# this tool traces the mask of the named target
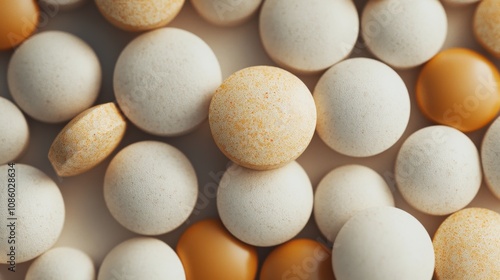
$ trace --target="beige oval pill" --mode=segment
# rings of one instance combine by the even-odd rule
[[[124,135],[126,128],[126,121],[114,103],[106,103],[91,108],[84,111],[69,122],[58,135],[55,139],[50,148],[48,157],[54,168],[59,176],[72,176],[80,174],[94,167],[106,158],[117,147]]]
[[[473,27],[474,33],[478,41],[485,49],[496,57],[500,58],[500,1],[496,0],[482,0],[476,10],[473,23]]]

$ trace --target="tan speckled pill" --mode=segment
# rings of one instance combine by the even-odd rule
[[[55,139],[50,148],[48,157],[54,168],[59,176],[72,176],[80,174],[94,167],[102,161],[116,148],[123,137],[126,127],[126,121],[114,103],[106,103],[88,109],[77,116],[68,123],[58,135]]]
[[[473,27],[474,33],[477,39],[482,46],[488,51],[496,57],[500,58],[500,1],[496,0],[482,0],[476,10],[473,23]]]
[[[481,208],[468,208],[457,212],[447,218],[440,226],[436,232],[433,239],[436,262],[435,267],[435,280],[455,280],[486,279],[500,279],[500,234],[500,215],[493,211]]]
[[[316,108],[311,93],[301,80],[289,72],[276,67],[266,66],[254,66],[236,72],[226,79],[216,91],[210,105],[209,112],[209,121],[212,134],[217,145],[225,155],[238,164],[251,169],[263,170],[276,168],[284,165],[299,157],[311,141],[316,125]]]
[[[111,23],[119,28],[128,31],[142,31],[149,30],[164,26],[174,19],[180,11],[185,1],[183,0],[95,0],[97,6],[103,16]]]

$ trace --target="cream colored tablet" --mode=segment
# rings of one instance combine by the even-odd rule
[[[110,251],[104,259],[98,273],[98,280],[123,279],[168,279],[185,280],[186,278],[183,266],[179,258],[175,252],[169,245],[158,239],[145,237],[137,237],[125,241],[119,244]]]
[[[0,196],[3,200],[4,211],[0,211],[0,218],[3,222],[3,228],[0,237],[0,259],[0,263],[10,265],[10,261],[21,263],[31,260],[48,250],[55,244],[61,234],[65,217],[65,207],[62,195],[56,183],[43,172],[32,166],[21,164],[9,165],[0,165],[0,180],[4,187],[0,188]]]
[[[172,231],[185,222],[194,208],[197,199],[198,187],[196,173],[188,158],[180,151],[174,147],[162,142],[152,141],[142,141],[127,146],[114,157],[107,168],[104,180],[104,198],[107,206],[113,217],[126,228],[136,233],[146,235],[158,235]]]
[[[304,228],[311,214],[313,205],[313,192],[310,180],[302,167],[295,161],[278,169],[263,171],[257,171],[245,168],[234,164],[230,166],[221,179],[217,195],[217,207],[219,215],[225,227],[237,238],[246,243],[257,246],[274,246],[290,240]]]
[[[355,157],[366,157],[378,154],[386,150],[395,144],[405,131],[410,115],[410,100],[406,86],[400,76],[388,66],[376,60],[365,58],[355,58],[346,60],[335,65],[331,68],[321,77],[314,90],[314,94],[318,115],[317,131],[321,139],[332,149],[342,154]]]
[[[191,0],[191,3],[201,17],[212,24],[220,26],[233,26],[241,24],[250,19],[257,11],[261,4],[262,0]]]
[[[186,0],[95,0],[97,6],[102,15],[111,23],[117,27],[127,31],[142,31],[149,30],[164,26],[166,25],[174,19],[180,11],[185,1]]]
[[[479,4],[476,10],[473,23],[474,33],[479,43],[489,52],[498,58],[500,58],[500,2],[497,0],[482,0]]]
[[[222,80],[220,66],[212,50],[202,39],[187,31],[175,28],[164,28],[146,33],[134,39],[121,53],[116,64],[114,74],[114,90],[119,106],[130,121],[143,130],[149,133],[161,136],[175,136],[188,133],[194,129],[207,118],[210,99]]]
[[[431,215],[445,215],[450,214],[463,208],[472,201],[480,188],[482,176],[481,165],[478,151],[475,145],[465,134],[454,128],[438,125],[423,128],[415,132],[405,140],[396,158],[395,173],[395,179],[399,190],[406,201],[416,209]]]
[[[66,247],[58,247],[49,250],[39,257],[31,264],[27,272],[25,280],[44,280],[48,279],[53,280],[92,280],[96,279],[96,271],[92,259],[85,253],[77,249]]]
[[[357,10],[352,0],[311,0],[307,1],[299,0],[266,0],[261,9],[259,24],[260,35],[265,50],[274,61],[281,66],[294,72],[311,73],[321,71],[346,58],[352,50],[356,42],[359,31],[359,22]]]
[[[439,0],[370,0],[364,8],[361,19],[362,36],[368,49],[377,57],[386,63],[396,68],[408,68],[415,67],[427,61],[435,55],[442,47],[447,35],[447,19],[445,11]]]
[[[424,226],[413,216],[397,208],[384,206],[365,209],[354,216],[343,226],[338,235],[333,246],[332,258],[333,270],[337,280],[347,280],[360,279],[381,280],[396,279],[415,280],[432,279],[434,268],[434,262],[435,258],[432,241]]]
[[[485,181],[487,185],[491,191],[496,197],[500,199],[500,131],[500,117],[493,122],[487,131],[483,139],[481,149],[481,155],[482,165],[484,173]]]
[[[13,161],[19,157],[26,149],[29,143],[29,128],[26,120],[23,114],[15,104],[4,98],[0,97],[0,150],[0,165]]]
[[[10,92],[14,100],[25,113],[42,122],[55,123],[67,121],[92,105],[98,96],[101,84],[101,68],[98,58],[90,46],[82,40],[69,33],[58,31],[47,31],[35,35],[23,43],[14,53],[8,66],[7,79]]]
[[[304,83],[294,75],[280,68],[268,66],[254,66],[237,71],[224,81],[215,93],[210,105],[209,114],[209,121],[212,134],[216,144],[224,154],[237,164],[250,168],[260,170],[272,169],[285,165],[300,156],[309,144],[314,133],[316,122],[316,109],[310,91]]]
[[[315,192],[314,209],[314,214],[315,220],[321,232],[329,241],[333,242],[338,233],[347,220],[363,209],[378,206],[394,206],[394,199],[392,193],[384,179],[375,171],[367,167],[359,165],[344,165],[333,170],[326,175],[320,182]]]

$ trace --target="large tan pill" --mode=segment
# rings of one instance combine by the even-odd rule
[[[51,163],[59,176],[72,176],[80,174],[96,166],[112,153],[122,139],[126,129],[126,122],[118,109],[114,103],[106,103],[88,109],[80,114],[67,124],[55,139],[50,148],[48,156]]]
[[[142,31],[149,30],[164,26],[174,19],[180,11],[185,1],[183,0],[95,0],[97,6],[103,16],[111,23],[117,27],[129,31]]]
[[[254,66],[236,72],[224,81],[214,94],[209,108],[209,121],[212,134],[217,145],[225,155],[238,164],[251,169],[264,170],[280,167],[294,160],[301,155],[311,141],[316,125],[316,108],[311,93],[301,80],[289,72],[276,67],[266,66]]]
[[[500,1],[496,0],[482,0],[478,6],[476,10],[473,23],[474,33],[477,39],[482,46],[488,51],[496,57],[500,58]]]
[[[17,106],[8,100],[0,96],[0,165],[17,159],[23,152],[26,148],[29,142],[29,128],[26,120],[23,114]]]

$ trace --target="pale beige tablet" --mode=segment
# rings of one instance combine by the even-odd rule
[[[20,109],[15,104],[0,96],[0,144],[0,165],[13,161],[19,158],[28,146],[30,133],[29,132],[29,128],[26,119]]]

